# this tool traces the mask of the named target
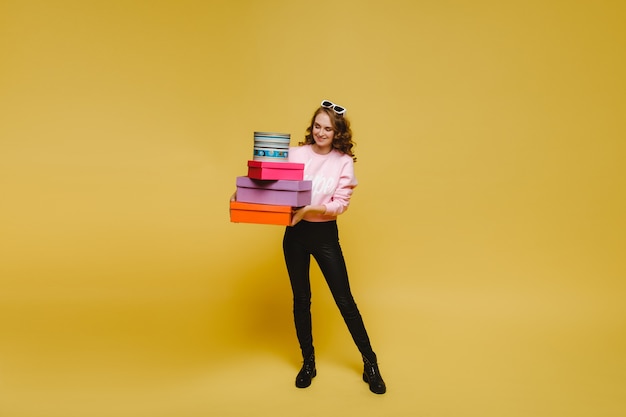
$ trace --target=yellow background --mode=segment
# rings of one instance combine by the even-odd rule
[[[1,1],[0,11],[0,415],[10,417],[107,417],[299,415],[304,416],[623,416],[626,411],[625,203],[626,11],[622,1],[247,1]],[[300,139],[314,109],[324,97],[348,107],[356,141],[358,186],[350,210],[340,218],[340,231],[353,287],[390,391],[375,397],[360,379],[360,358],[317,270],[313,268],[313,309],[319,374],[307,391],[292,387],[301,360],[292,326],[290,291],[281,253],[282,227],[229,223],[227,204],[237,175],[245,175],[255,130],[290,132],[293,145]]]

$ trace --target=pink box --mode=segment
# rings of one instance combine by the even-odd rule
[[[243,176],[236,179],[237,191],[237,201],[251,203],[277,205],[284,205],[294,207],[299,207],[311,204],[312,181],[268,180],[258,180]]]
[[[248,160],[248,177],[250,178],[262,180],[292,180],[299,181],[303,180],[304,172],[304,164],[300,163],[278,162],[271,162]]]

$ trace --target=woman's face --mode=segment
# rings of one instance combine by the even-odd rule
[[[321,112],[315,117],[312,132],[315,143],[313,147],[316,152],[324,154],[330,152],[332,149],[332,144],[335,133],[329,116],[325,112]]]

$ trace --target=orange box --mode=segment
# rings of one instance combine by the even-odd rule
[[[240,223],[270,224],[287,226],[291,224],[292,216],[292,206],[272,205],[240,202],[236,201],[230,201],[230,218],[231,222]]]

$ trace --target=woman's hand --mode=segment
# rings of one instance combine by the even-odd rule
[[[294,226],[303,219],[305,215],[310,214],[324,214],[326,211],[326,207],[323,205],[308,205],[298,209],[295,209],[292,213],[292,219],[291,226]]]
[[[309,206],[306,206],[301,208],[293,210],[292,215],[292,219],[291,226],[294,226],[302,219],[306,213],[306,208]]]

